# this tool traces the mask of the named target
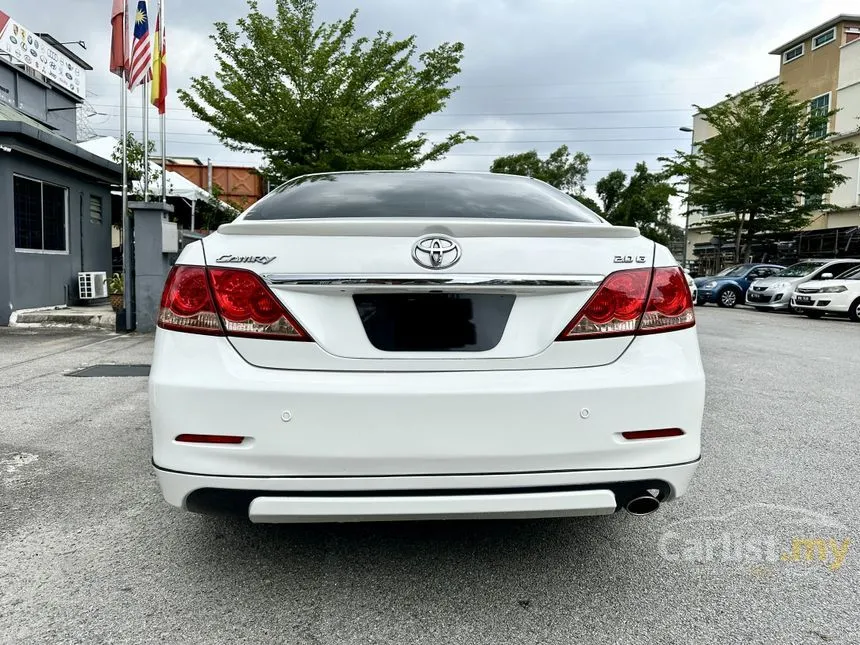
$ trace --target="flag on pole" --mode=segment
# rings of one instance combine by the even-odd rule
[[[166,31],[163,22],[163,6],[164,0],[162,0],[159,12],[157,16],[153,47],[154,55],[152,70],[152,75],[151,102],[157,109],[159,114],[164,114],[166,109],[167,81],[166,42]]]
[[[131,90],[152,78],[152,45],[149,31],[147,5],[146,0],[139,0],[134,18],[134,35],[131,52],[128,89]]]
[[[111,19],[111,39],[110,62],[110,71],[115,74],[124,78],[128,68],[127,26],[125,23],[125,2],[128,0],[113,0]]]

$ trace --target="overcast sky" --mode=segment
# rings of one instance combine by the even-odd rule
[[[420,49],[429,49],[443,41],[461,40],[466,46],[462,73],[456,80],[461,87],[444,113],[431,117],[422,125],[432,137],[462,128],[482,138],[480,142],[465,144],[433,167],[460,170],[487,170],[494,157],[535,148],[544,155],[565,143],[592,156],[589,184],[615,168],[630,170],[640,159],[656,166],[656,157],[689,145],[689,137],[677,128],[691,124],[693,102],[705,105],[778,74],[778,58],[767,54],[772,48],[840,13],[860,12],[854,0],[320,0],[319,17],[328,21],[346,16],[354,7],[360,10],[358,25],[361,34],[390,29],[396,36],[417,35]],[[119,79],[107,72],[111,0],[1,0],[0,7],[33,32],[49,32],[60,41],[85,40],[87,51],[70,46],[96,68],[88,76],[88,100],[97,114],[88,120],[98,134],[118,134]],[[209,38],[214,20],[234,21],[246,12],[245,0],[166,0],[170,88],[187,87],[190,77],[214,72],[213,47]],[[168,99],[168,155],[210,157],[215,163],[253,163],[255,159],[223,148],[171,93]],[[132,98],[131,127],[140,131],[140,93]],[[273,0],[259,0],[264,10]]]

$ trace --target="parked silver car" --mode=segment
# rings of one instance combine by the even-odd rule
[[[755,281],[747,291],[746,304],[754,307],[758,310],[772,310],[789,309],[793,292],[798,285],[813,280],[824,280],[831,279],[843,273],[860,265],[860,259],[810,259],[791,265],[770,277]]]

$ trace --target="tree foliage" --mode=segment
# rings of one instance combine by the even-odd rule
[[[638,227],[643,235],[659,243],[668,245],[677,235],[678,227],[672,224],[670,198],[677,193],[676,189],[664,180],[663,175],[650,172],[644,162],[639,162],[629,180],[622,170],[614,170],[597,182],[596,189],[603,204],[603,214],[612,224]]]
[[[601,206],[595,200],[584,194],[579,194],[577,195],[573,195],[573,198],[583,205],[591,210],[598,215],[602,215],[603,213]]]
[[[145,155],[143,142],[137,140],[132,132],[126,132],[126,152],[128,177],[132,182],[130,189],[132,198],[143,199],[143,175]],[[158,195],[160,200],[162,170],[150,165],[148,179],[148,195]],[[122,164],[122,140],[116,144],[112,153],[112,160],[117,164]],[[147,153],[151,161],[154,157],[155,143],[151,140],[147,142],[148,148]],[[167,183],[169,191],[170,185],[169,178]]]
[[[584,184],[588,171],[589,156],[581,152],[571,154],[567,145],[562,145],[545,159],[541,159],[536,150],[500,157],[494,160],[490,168],[490,172],[527,176],[541,180],[564,192],[576,196],[581,194],[584,188]]]
[[[215,23],[214,41],[218,66],[214,79],[205,76],[193,78],[190,91],[178,90],[179,97],[195,116],[206,122],[223,144],[233,150],[262,153],[265,159],[264,173],[275,181],[315,172],[369,169],[410,169],[441,158],[459,143],[476,139],[462,131],[451,133],[443,140],[432,144],[424,133],[412,134],[417,122],[442,109],[457,89],[448,84],[459,71],[464,49],[462,42],[446,43],[417,55],[418,66],[412,63],[417,51],[414,36],[396,40],[390,32],[378,32],[374,38],[355,37],[356,11],[336,23],[315,23],[316,4],[314,0],[275,0],[274,16],[263,15],[256,0],[248,0],[249,15],[238,20],[235,31],[223,22]]]
[[[822,202],[822,198],[847,179],[834,161],[838,156],[857,153],[852,144],[830,142],[835,133],[828,131],[829,122],[835,111],[814,109],[778,84],[768,84],[726,100],[710,108],[695,107],[718,134],[698,144],[697,149],[691,152],[676,151],[672,159],[664,159],[666,173],[677,177],[689,187],[687,197],[689,205],[713,213],[730,213],[725,218],[715,218],[712,228],[713,233],[730,231],[734,234],[736,258],[747,257],[755,232],[796,230],[808,224],[816,211],[834,210],[834,206]],[[747,242],[741,250],[744,231]]]

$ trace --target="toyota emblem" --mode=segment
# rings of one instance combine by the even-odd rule
[[[457,263],[461,255],[460,247],[457,242],[447,237],[439,236],[427,236],[418,240],[413,247],[412,256],[416,263],[425,268],[436,270],[448,268]]]

